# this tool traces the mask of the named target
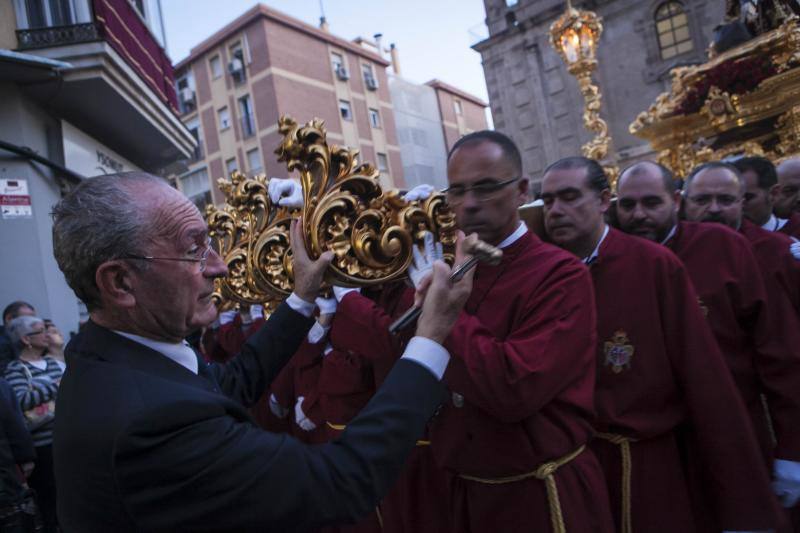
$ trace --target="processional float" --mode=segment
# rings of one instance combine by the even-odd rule
[[[431,231],[443,246],[445,260],[453,262],[456,236],[455,216],[441,194],[434,194],[423,201],[405,201],[398,190],[385,190],[379,183],[379,173],[370,162],[359,163],[357,150],[328,143],[323,121],[315,119],[301,127],[292,117],[282,116],[279,121],[279,131],[283,138],[276,150],[277,158],[299,179],[303,192],[303,208],[292,209],[272,203],[268,193],[268,178],[263,174],[250,177],[238,172],[232,173],[229,179],[219,179],[218,183],[225,196],[225,205],[207,207],[206,217],[212,242],[229,269],[228,276],[215,280],[215,299],[222,310],[240,303],[263,305],[267,314],[293,290],[292,260],[289,242],[290,221],[302,215],[304,243],[309,256],[316,259],[326,250],[334,251],[334,258],[325,275],[325,286],[366,287],[375,286],[402,279],[412,259],[412,247],[423,244],[425,232]]]
[[[638,115],[629,128],[631,133],[647,140],[657,154],[657,160],[672,170],[677,177],[686,177],[693,167],[702,163],[738,155],[756,155],[766,157],[776,162],[800,154],[800,19],[787,10],[773,15],[770,20],[773,28],[733,48],[717,55],[711,47],[708,61],[700,65],[674,68],[671,72],[672,82],[670,91],[661,94],[649,108]]]

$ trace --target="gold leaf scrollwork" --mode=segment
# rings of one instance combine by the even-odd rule
[[[299,177],[304,199],[302,209],[290,209],[272,204],[269,199],[267,178],[263,175],[248,177],[235,171],[228,180],[220,179],[218,183],[226,199],[224,207],[208,207],[206,215],[214,245],[228,267],[228,276],[216,280],[214,298],[226,309],[232,302],[259,303],[270,309],[293,290],[292,258],[289,243],[289,228],[292,220],[302,213],[304,244],[310,256],[314,259],[327,250],[333,251],[335,257],[325,276],[326,283],[344,286],[364,286],[377,285],[403,277],[412,259],[412,246],[421,244],[426,231],[434,232],[443,246],[446,260],[453,262],[456,230],[455,215],[438,192],[423,201],[406,201],[397,190],[382,190],[377,169],[370,163],[358,164],[358,151],[328,144],[323,122],[316,118],[301,127],[292,117],[281,116],[278,127],[283,138],[275,151],[278,160]]]

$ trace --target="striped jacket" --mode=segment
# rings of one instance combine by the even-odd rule
[[[44,359],[47,363],[47,367],[42,370],[21,359],[16,359],[8,364],[5,373],[5,378],[14,391],[23,412],[30,410],[47,402],[56,400],[58,386],[62,377],[63,372],[54,358],[45,355]],[[53,420],[31,431],[35,447],[52,444]]]

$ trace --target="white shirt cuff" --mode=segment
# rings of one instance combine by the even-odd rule
[[[286,300],[286,302],[292,309],[306,317],[311,317],[314,311],[315,307],[315,302],[308,302],[302,299],[293,292],[289,296]]]
[[[438,380],[442,379],[450,359],[448,351],[441,345],[425,337],[415,336],[409,342],[402,356],[402,359],[412,360],[428,369]]]
[[[312,344],[318,344],[326,335],[330,328],[330,326],[326,327],[315,321],[314,325],[312,326],[307,335],[308,342]]]

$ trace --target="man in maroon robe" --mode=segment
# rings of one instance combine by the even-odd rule
[[[775,527],[778,521],[768,480],[746,411],[697,301],[697,296],[683,265],[668,249],[610,228],[603,219],[610,203],[610,187],[602,167],[594,160],[576,156],[555,162],[545,171],[542,186],[545,225],[550,239],[590,265],[596,296],[598,328],[596,355],[597,376],[595,397],[597,438],[591,444],[604,469],[618,532],[695,532],[695,521],[688,496],[687,475],[680,451],[691,445],[702,459],[706,477],[725,490],[711,490],[715,521],[725,530],[763,530]],[[683,442],[680,427],[688,428],[696,437],[692,443]]]
[[[320,386],[321,400],[332,436],[336,436],[371,397],[383,381],[401,353],[408,339],[406,335],[391,335],[388,331],[390,323],[412,305],[414,292],[402,282],[387,285],[379,289],[345,290],[336,288],[337,296],[341,298],[330,332],[330,341],[333,351],[324,358]],[[401,476],[378,507],[383,533],[447,533],[451,531],[446,478],[444,471],[435,464],[431,450],[429,436],[422,435],[408,460]]]
[[[776,216],[782,219],[786,219],[786,223],[781,226],[780,231],[796,239],[800,239],[800,158],[794,157],[786,160],[779,164],[777,168],[779,190],[774,205],[774,211]]]
[[[698,294],[701,306],[732,374],[749,414],[767,464],[776,459],[773,472],[775,490],[788,508],[799,495],[800,482],[793,469],[800,458],[800,382],[798,345],[784,335],[770,311],[763,275],[746,238],[722,224],[676,221],[681,197],[666,186],[671,180],[670,171],[654,163],[642,161],[629,168],[621,175],[618,190],[617,218],[623,230],[666,245],[683,261]],[[738,201],[719,190],[696,195],[689,190],[686,201],[693,204],[728,204]],[[777,443],[773,443],[770,427],[761,399],[762,394],[766,398]],[[687,214],[694,208],[686,205]],[[686,186],[691,190],[691,178]]]
[[[520,153],[511,139],[497,132],[481,131],[462,137],[449,153],[447,201],[455,210],[458,227],[503,250],[502,262],[495,266],[478,264],[470,297],[445,345],[453,356],[444,378],[451,394],[431,424],[431,445],[437,461],[449,474],[454,530],[461,533],[555,531],[614,531],[603,473],[593,452],[586,447],[593,433],[596,321],[592,283],[588,270],[578,259],[533,235],[519,219],[517,208],[527,200],[527,180],[523,178]]]

